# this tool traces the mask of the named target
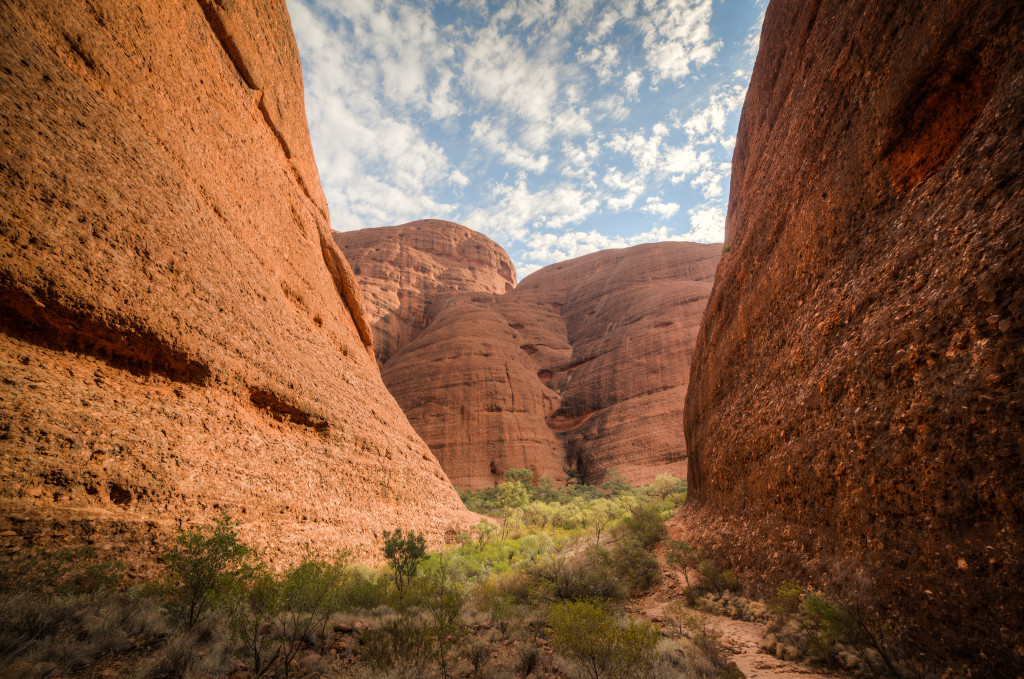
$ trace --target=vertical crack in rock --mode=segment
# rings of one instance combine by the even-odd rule
[[[324,261],[330,273],[336,288],[339,294],[350,313],[363,343],[367,349],[372,350],[373,346],[373,334],[365,319],[362,300],[362,295],[357,281],[348,263],[338,251],[334,242],[321,233],[320,242]]]

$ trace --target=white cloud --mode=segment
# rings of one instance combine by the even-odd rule
[[[746,93],[746,86],[734,84],[723,88],[711,95],[707,105],[689,118],[681,125],[695,143],[722,143],[728,115],[741,107]]]
[[[577,58],[580,62],[591,66],[601,82],[605,82],[611,79],[615,67],[619,61],[619,55],[617,46],[611,43],[595,47],[585,52],[581,48],[577,53]]]
[[[520,146],[509,141],[506,137],[504,132],[491,124],[487,119],[474,122],[471,127],[473,139],[479,142],[489,151],[500,154],[503,160],[507,164],[537,173],[543,172],[547,166],[550,158],[546,155],[535,156]]]
[[[714,40],[710,27],[712,12],[712,0],[645,0],[644,5],[649,12],[636,20],[644,38],[643,44],[647,52],[647,62],[652,71],[652,85],[663,79],[681,80],[691,72],[691,65],[700,66],[709,63],[723,44],[721,40]]]
[[[648,197],[646,203],[640,210],[645,213],[655,215],[660,219],[666,219],[676,214],[680,210],[680,205],[676,203],[663,203],[660,197]]]
[[[595,230],[566,232],[562,233],[538,232],[530,235],[526,244],[527,249],[524,256],[526,260],[546,262],[554,262],[578,257],[598,251],[613,248],[624,248],[643,243],[670,240],[679,240],[679,237],[670,235],[668,228],[664,226],[658,226],[647,231],[629,236],[608,236]],[[517,264],[517,272],[522,270],[521,265]]]
[[[557,230],[572,224],[578,224],[596,211],[600,205],[600,201],[581,190],[567,185],[556,186],[535,192],[528,190],[525,178],[520,177],[514,185],[501,184],[493,188],[491,204],[473,210],[461,218],[463,224],[497,239],[504,238],[515,241],[524,240],[530,228],[538,227]]]
[[[685,240],[699,242],[720,242],[724,241],[725,223],[725,211],[721,206],[706,204],[689,210],[690,230],[680,237]]]
[[[643,77],[640,71],[632,71],[626,75],[623,82],[627,98],[631,99],[635,99],[638,95],[639,88],[643,80]]]

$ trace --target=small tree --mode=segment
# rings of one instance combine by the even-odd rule
[[[453,668],[449,663],[450,650],[458,644],[465,630],[459,618],[465,602],[465,595],[460,585],[453,580],[449,572],[447,562],[443,557],[436,571],[430,573],[425,590],[424,607],[430,616],[437,647],[437,658],[442,679],[448,679]]]
[[[281,641],[274,637],[272,624],[282,609],[281,592],[279,584],[272,574],[261,568],[245,581],[240,581],[231,600],[228,623],[234,638],[241,646],[244,654],[250,661],[250,667],[254,677],[260,677],[271,671],[283,651]]]
[[[686,492],[686,480],[680,480],[670,474],[663,474],[656,477],[650,486],[651,493],[657,496],[663,501],[667,499],[669,495]]]
[[[301,648],[300,642],[305,639],[319,638],[322,644],[326,635],[326,628],[330,615],[340,606],[342,582],[345,576],[345,566],[348,559],[348,552],[339,552],[333,560],[317,560],[308,555],[297,565],[285,572],[280,585],[280,594],[283,613],[279,619],[283,633],[282,660],[285,678],[289,676],[290,664]]]
[[[491,522],[483,519],[481,522],[470,527],[476,533],[478,549],[482,550],[484,545],[489,541],[491,535],[496,529],[495,525]]]
[[[509,469],[504,472],[504,477],[506,482],[520,482],[526,489],[533,485],[534,473],[531,469]]]
[[[504,540],[507,532],[509,520],[515,510],[521,508],[529,502],[529,495],[520,481],[512,481],[501,484],[497,487],[501,510],[502,525],[501,530],[501,539]]]
[[[167,608],[190,629],[203,619],[237,580],[252,570],[247,566],[251,550],[238,539],[235,527],[226,513],[211,527],[196,526],[179,532],[163,559],[167,569],[166,583],[167,599]]]
[[[669,565],[677,568],[682,571],[687,587],[689,587],[688,571],[691,569],[696,569],[704,559],[703,554],[682,540],[669,540],[666,551],[666,561]]]
[[[653,660],[660,633],[654,624],[640,621],[631,621],[621,625],[611,613],[595,603],[584,601],[557,603],[551,609],[552,645],[575,664],[585,676],[595,679],[606,677],[622,678],[641,675]]]
[[[384,531],[383,535],[384,539],[383,553],[392,570],[396,588],[400,596],[404,594],[406,586],[415,576],[419,565],[426,557],[426,550],[425,539],[421,534],[408,531],[404,536],[401,528],[397,528],[393,531]]]
[[[611,469],[605,475],[601,487],[602,491],[609,495],[615,495],[633,488],[617,469]]]

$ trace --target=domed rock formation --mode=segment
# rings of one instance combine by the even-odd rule
[[[885,621],[914,658],[950,669],[948,676],[1007,676],[1024,673],[1024,604],[1020,584],[1024,550],[1024,221],[1024,5],[991,0],[974,3],[776,0],[767,9],[759,53],[742,115],[734,159],[727,232],[731,248],[721,261],[694,355],[686,412],[692,510],[680,520],[683,531],[741,570],[741,579],[769,593],[783,579],[798,579]]]
[[[357,275],[362,286],[367,317],[372,329],[375,353],[381,365],[426,327],[429,308],[439,293],[463,291],[502,293],[514,288],[516,278],[514,264],[502,248],[483,235],[451,222],[429,219],[396,226],[334,233],[334,240],[345,254],[355,258]]]
[[[441,243],[442,255],[449,256],[455,225],[431,220],[402,226],[334,234],[356,269],[371,309],[379,298],[375,290],[388,289],[388,300],[413,300],[419,330],[406,336],[397,354],[380,356],[384,381],[457,487],[482,488],[500,481],[508,468],[526,468],[564,482],[570,469],[579,469],[588,481],[598,481],[613,467],[635,482],[644,482],[665,471],[685,476],[685,451],[680,413],[687,385],[689,358],[721,246],[669,242],[603,251],[540,269],[504,295],[494,288],[515,280],[504,278],[507,255],[487,238],[458,226],[472,252],[483,251],[492,263],[490,276],[474,262],[444,260],[444,266],[433,266],[440,259],[429,249]],[[377,272],[388,248],[403,262],[381,282]],[[475,266],[474,279],[446,274],[454,266]],[[415,243],[424,253],[395,247],[396,242]],[[434,277],[403,273],[408,265],[419,272],[436,271]],[[394,314],[389,310],[377,317],[392,328]],[[413,286],[400,295],[399,279]]]
[[[69,1],[9,4],[0,31],[0,116],[2,120],[0,214],[0,529],[9,548],[38,544],[88,544],[143,565],[178,527],[231,513],[245,539],[287,561],[309,547],[322,553],[349,546],[371,559],[381,531],[396,525],[424,531],[433,545],[471,520],[443,472],[379,379],[357,281],[332,239],[305,121],[299,58],[283,0],[266,3],[179,2],[157,3]]]

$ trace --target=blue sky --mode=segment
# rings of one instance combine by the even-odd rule
[[[514,258],[520,279],[541,266],[601,249],[669,239],[709,242],[722,241],[731,160],[739,114],[758,43],[765,0],[479,0],[400,2],[385,0],[287,0],[303,63],[306,108],[317,163],[335,230],[397,224],[428,217],[452,220],[489,235]]]

